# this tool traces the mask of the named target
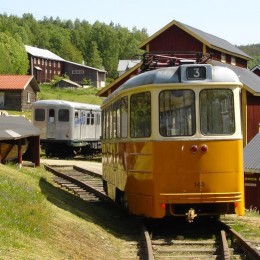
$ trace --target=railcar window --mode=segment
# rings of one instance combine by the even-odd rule
[[[49,121],[50,123],[54,123],[55,121],[55,110],[53,109],[49,109]]]
[[[160,134],[163,136],[189,136],[194,135],[196,130],[195,111],[195,93],[191,90],[164,90],[159,95],[159,114]]]
[[[235,131],[234,105],[233,100],[233,92],[229,89],[206,89],[201,91],[200,96],[200,108],[201,128],[201,132],[205,135],[211,135],[215,134],[219,135],[226,134],[233,134]]]
[[[134,94],[131,96],[130,103],[130,129],[131,137],[149,137],[151,134],[151,96],[150,92],[146,92],[142,93]]]
[[[58,121],[63,122],[68,122],[69,120],[69,110],[67,109],[59,109],[58,114]]]
[[[35,109],[35,121],[44,121],[45,119],[45,110],[43,109]]]
[[[94,125],[94,113],[91,113],[91,125]]]

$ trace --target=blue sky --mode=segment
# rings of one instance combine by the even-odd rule
[[[260,0],[157,0],[130,0],[126,1],[118,0],[59,0],[46,0],[42,1],[28,0],[23,1],[19,0],[1,0],[1,14],[5,13],[9,15],[13,14],[21,17],[25,13],[31,13],[38,20],[42,20],[44,16],[54,18],[58,17],[62,20],[66,20],[70,19],[73,21],[77,18],[81,20],[85,20],[92,24],[97,20],[108,24],[112,21],[113,22],[131,30],[134,26],[138,29],[145,28],[150,36],[155,33],[173,20],[181,22],[224,39],[233,44],[239,45],[256,44],[260,44]]]

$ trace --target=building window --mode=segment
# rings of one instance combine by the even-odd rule
[[[236,57],[232,56],[231,57],[231,63],[232,65],[236,65]]]
[[[29,92],[27,92],[27,103],[31,103],[31,93]]]
[[[84,74],[84,70],[72,70],[72,74]]]
[[[44,59],[42,59],[42,65],[44,65]]]
[[[54,60],[53,65],[55,68],[56,66],[56,62]]]
[[[38,59],[34,58],[34,64],[37,64],[37,60]]]
[[[221,62],[224,62],[225,64],[226,60],[226,54],[222,53],[221,54]]]
[[[58,68],[60,68],[60,62],[58,62]]]
[[[40,57],[38,60],[38,65],[42,64],[41,63]]]
[[[49,61],[49,65],[51,68],[51,61]]]

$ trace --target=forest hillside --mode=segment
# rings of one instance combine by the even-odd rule
[[[14,15],[0,14],[0,54],[2,58],[0,61],[0,73],[8,73],[25,74],[28,69],[28,61],[26,53],[24,49],[24,45],[29,45],[44,49],[47,49],[64,59],[79,63],[84,62],[85,65],[106,70],[107,72],[107,78],[113,79],[117,77],[117,68],[119,60],[130,59],[143,52],[137,47],[149,36],[145,28],[139,29],[135,27],[131,29],[113,23],[107,24],[97,21],[92,25],[86,20],[62,20],[58,17],[54,19],[53,16],[49,18],[45,17],[41,20],[36,20],[33,15],[28,13],[20,17]],[[260,63],[260,43],[243,46],[237,46],[253,58],[249,65],[249,69]],[[10,60],[9,55],[14,56],[14,60]]]

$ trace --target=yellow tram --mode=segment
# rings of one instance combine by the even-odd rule
[[[180,62],[178,66],[168,67],[147,71],[131,78],[104,100],[102,107],[102,148],[103,180],[104,188],[109,197],[119,204],[125,207],[131,214],[154,218],[161,218],[165,216],[186,216],[190,222],[197,216],[218,216],[222,214],[233,214],[244,215],[243,149],[242,141],[240,105],[240,93],[242,85],[234,72],[227,68],[214,66],[207,64],[184,64]]]

